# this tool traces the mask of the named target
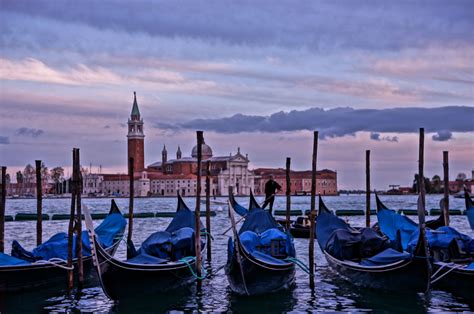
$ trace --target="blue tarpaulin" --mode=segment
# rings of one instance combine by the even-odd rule
[[[38,260],[48,260],[54,258],[60,258],[66,260],[68,256],[68,235],[63,232],[54,235],[41,245],[37,247],[30,252],[25,250],[15,239],[12,244],[12,256],[32,262]],[[99,241],[103,247],[109,247],[122,236],[126,225],[126,221],[121,214],[116,213],[112,213],[105,218],[104,220],[95,230]],[[91,254],[90,249],[90,244],[87,231],[82,231],[83,256],[88,256]],[[73,258],[76,257],[76,237],[74,234],[73,241]]]
[[[451,227],[444,226],[439,228],[434,233],[431,229],[426,229],[426,237],[428,244],[430,248],[435,250],[440,249],[448,249],[453,242],[457,242],[458,248],[467,253],[474,253],[474,240],[470,237],[459,232]],[[410,240],[408,244],[408,250],[413,252],[416,246],[419,235],[419,230],[417,229],[411,236]]]
[[[24,260],[2,253],[0,253],[0,267],[3,266],[26,265],[30,263]]]
[[[239,235],[246,231],[252,231],[256,233],[260,234],[271,228],[282,228],[275,220],[271,213],[262,209],[258,208],[254,208],[248,213],[244,222],[242,226],[239,231]]]
[[[414,222],[407,217],[401,215],[390,209],[382,209],[378,211],[377,216],[380,229],[384,234],[388,236],[391,241],[397,241],[397,232],[399,229],[400,238],[403,250],[406,250],[409,242],[412,235],[418,228],[418,224]]]
[[[406,260],[411,259],[412,255],[406,252],[399,252],[391,248],[389,248],[376,255],[366,259],[361,260],[361,265],[368,266],[380,266],[394,263],[402,260]]]

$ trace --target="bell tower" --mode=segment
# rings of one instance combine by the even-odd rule
[[[128,158],[134,157],[134,171],[137,172],[144,170],[144,139],[143,120],[140,116],[139,110],[136,97],[136,92],[134,92],[134,100],[132,109],[130,119],[128,119],[128,133],[127,137],[128,147]],[[128,159],[126,165],[128,165]]]

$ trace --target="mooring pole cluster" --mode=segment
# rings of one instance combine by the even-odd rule
[[[197,179],[196,196],[195,219],[195,238],[196,268],[196,272],[198,279],[198,286],[200,287],[201,283],[202,269],[201,242],[200,225],[200,206],[201,188],[202,154],[202,145],[204,141],[203,136],[203,131],[197,131]]]

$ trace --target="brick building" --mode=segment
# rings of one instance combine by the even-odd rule
[[[282,186],[282,193],[286,193],[286,170],[281,168],[276,169],[266,168],[259,168],[254,170],[255,176],[255,186],[254,188],[255,194],[264,194],[265,183],[267,182],[271,175],[273,175],[276,182]],[[327,195],[337,195],[337,172],[328,169],[317,171],[316,180],[316,194]],[[311,192],[311,180],[312,171],[291,171],[290,174],[291,195],[309,195]]]

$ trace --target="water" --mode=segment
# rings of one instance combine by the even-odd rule
[[[315,289],[311,290],[308,283],[308,275],[298,269],[295,289],[270,295],[255,297],[238,297],[230,291],[224,271],[221,267],[226,261],[228,235],[221,235],[230,225],[225,211],[220,211],[211,220],[214,239],[212,246],[213,258],[211,263],[206,262],[207,271],[211,277],[203,282],[202,290],[198,292],[195,284],[182,291],[163,295],[142,297],[126,301],[116,302],[108,300],[99,286],[86,288],[80,295],[68,297],[60,287],[53,287],[34,292],[7,296],[2,304],[0,300],[0,312],[34,312],[45,311],[62,312],[67,311],[152,313],[174,311],[205,311],[247,313],[269,313],[310,311],[377,311],[400,312],[455,311],[474,311],[474,304],[468,305],[466,301],[443,291],[434,290],[427,294],[403,294],[380,292],[358,288],[341,279],[329,269],[324,258],[316,244],[316,266]],[[11,240],[16,239],[30,250],[35,244],[35,222],[7,222],[5,231],[6,241],[6,252],[10,251]],[[133,243],[140,243],[151,233],[166,227],[171,218],[134,219]],[[135,200],[135,212],[175,211],[176,206],[176,198],[147,198]],[[365,195],[351,196],[328,197],[324,199],[329,209],[364,209]],[[21,212],[36,212],[36,200],[7,200],[7,215],[14,215]],[[43,204],[44,212],[48,214],[69,213],[70,199],[44,199]],[[390,208],[416,208],[416,196],[384,196],[383,200]],[[55,233],[67,230],[68,221],[44,221],[43,226],[43,238],[47,239]],[[85,199],[84,203],[94,212],[107,212],[110,206],[110,199]],[[451,225],[466,234],[473,235],[465,216],[451,216]],[[307,264],[308,239],[295,239],[297,257]],[[292,197],[292,209],[309,210],[310,197]],[[427,209],[438,207],[440,196],[427,196]],[[348,221],[355,226],[365,225],[365,216],[350,216]],[[464,209],[464,200],[450,198],[450,208]],[[128,212],[128,199],[116,199],[122,212]],[[277,197],[274,208],[285,209],[285,197]],[[116,255],[120,259],[125,257],[125,247],[122,243]],[[193,198],[186,198],[186,202],[192,209],[195,203]],[[247,205],[247,198],[236,198],[241,204]],[[212,210],[219,210],[218,206],[212,206]],[[376,216],[372,216],[372,222],[376,222]],[[372,199],[373,209],[376,202]]]

